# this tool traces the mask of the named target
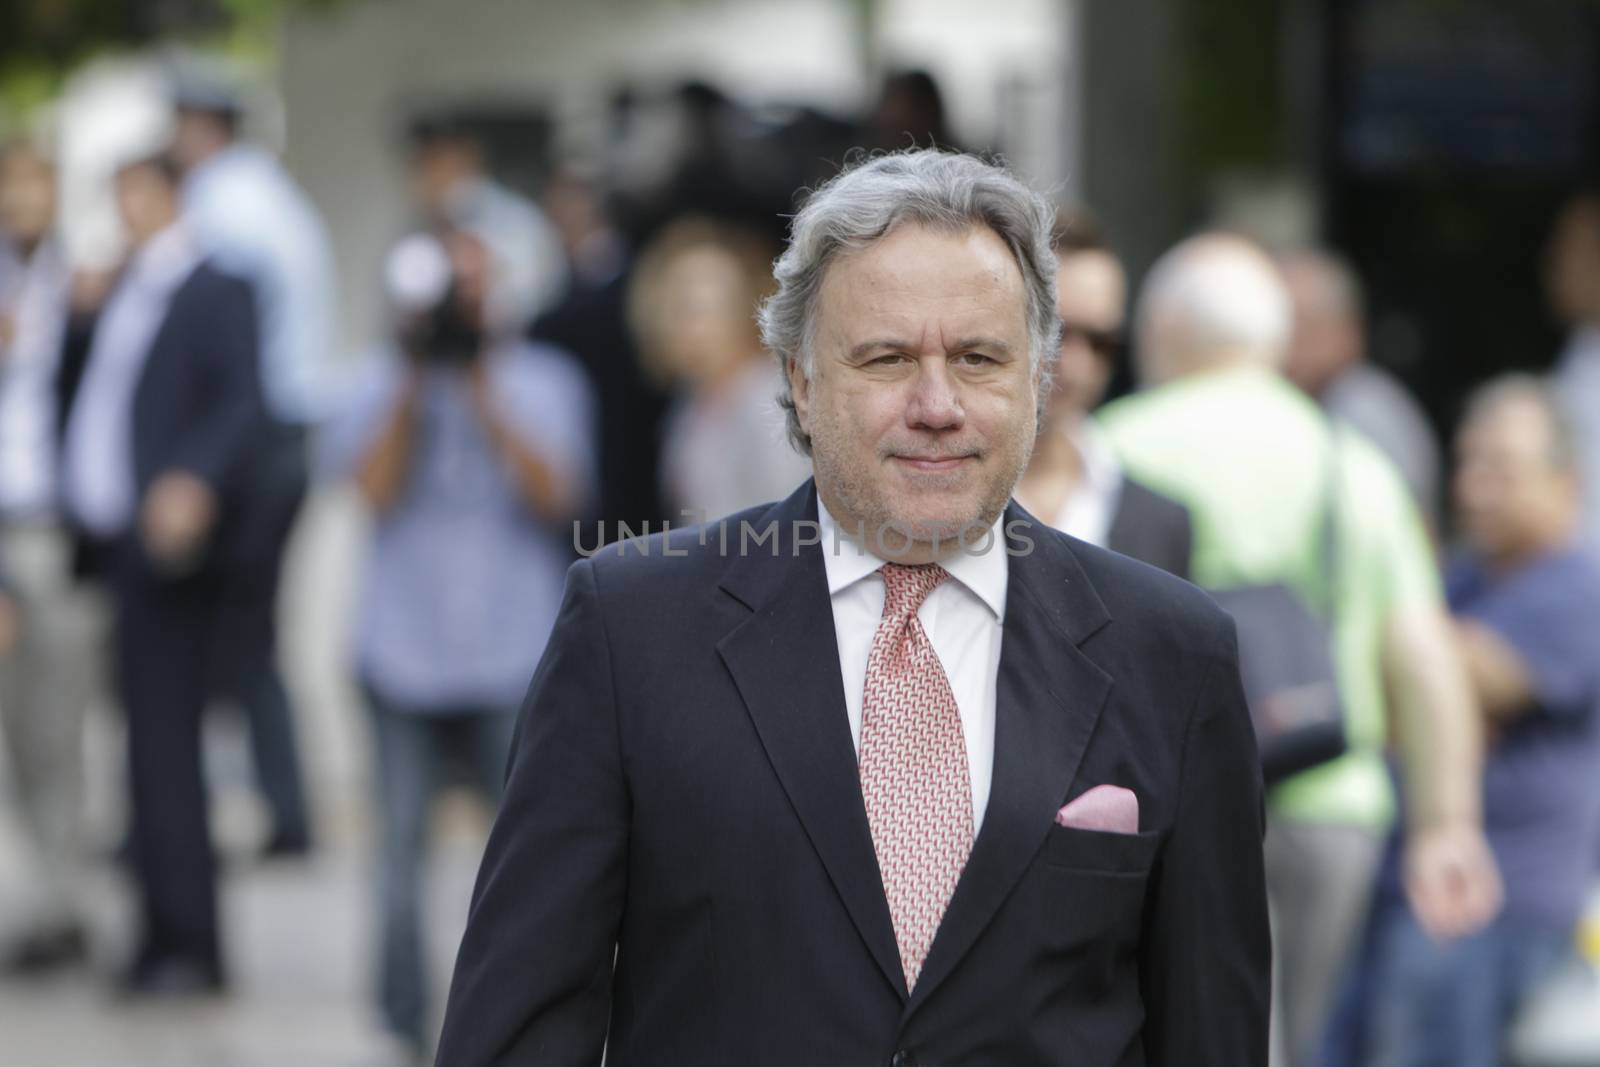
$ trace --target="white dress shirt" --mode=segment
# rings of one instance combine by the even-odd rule
[[[974,834],[981,828],[989,797],[993,767],[997,678],[1007,597],[1008,559],[999,519],[995,520],[989,550],[980,554],[958,553],[941,563],[952,576],[929,593],[917,614],[947,675],[961,718],[972,788]],[[882,617],[885,589],[879,569],[886,561],[857,544],[818,499],[818,507],[824,557],[850,729],[858,755],[869,652]]]
[[[0,515],[24,519],[48,518],[55,509],[55,399],[54,382],[67,311],[68,271],[59,247],[49,243],[38,248],[0,287],[0,317],[10,318],[12,334],[9,343],[0,340]]]
[[[332,250],[323,222],[315,207],[274,156],[256,146],[241,143],[230,146],[199,165],[186,179],[183,191],[185,220],[202,247],[219,266],[250,281],[256,301],[260,333],[260,362],[265,399],[272,413],[282,421],[299,424],[318,420],[325,414],[336,323],[336,275]]]
[[[1081,476],[1061,507],[1052,525],[1059,530],[1088,543],[1102,547],[1106,545],[1119,503],[1123,484],[1123,473],[1116,455],[1104,433],[1092,419],[1083,418],[1067,433],[1080,460]]]
[[[168,312],[172,296],[203,259],[187,230],[177,223],[151,238],[135,253],[107,303],[98,324],[66,431],[64,463],[64,496],[68,510],[87,530],[103,538],[115,537],[131,526],[137,505],[132,445],[132,415],[138,384],[157,333]]]

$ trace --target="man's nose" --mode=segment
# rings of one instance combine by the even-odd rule
[[[957,385],[946,360],[942,355],[924,357],[920,359],[907,410],[907,423],[913,428],[943,430],[959,428],[964,418]]]

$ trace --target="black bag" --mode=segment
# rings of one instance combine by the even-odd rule
[[[1237,629],[1242,682],[1256,732],[1265,782],[1269,785],[1340,756],[1347,750],[1344,708],[1334,663],[1331,637],[1337,612],[1338,528],[1338,454],[1336,437],[1330,424],[1320,550],[1323,599],[1321,616],[1297,591],[1282,582],[1211,591],[1215,600],[1233,617]]]

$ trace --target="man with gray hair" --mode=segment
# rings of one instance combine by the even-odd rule
[[[1597,871],[1595,847],[1600,835],[1600,680],[1600,571],[1578,541],[1581,498],[1574,434],[1559,397],[1541,379],[1513,374],[1490,382],[1474,393],[1456,439],[1455,512],[1465,545],[1447,569],[1446,586],[1459,644],[1492,742],[1485,761],[1482,795],[1487,835],[1504,878],[1505,906],[1495,922],[1473,936],[1440,943],[1429,935],[1385,878],[1371,930],[1366,1062],[1394,1067],[1447,1063],[1455,1067],[1492,1067],[1506,1062],[1505,1033],[1530,996],[1575,955],[1577,929]]]
[[[1210,234],[1184,241],[1153,267],[1136,308],[1137,360],[1147,392],[1115,403],[1102,414],[1105,427],[1130,474],[1188,506],[1194,519],[1193,581],[1214,591],[1281,584],[1324,612],[1345,720],[1347,754],[1284,780],[1269,795],[1267,875],[1274,920],[1276,975],[1274,1062],[1310,1064],[1346,962],[1364,920],[1385,835],[1396,814],[1383,754],[1386,737],[1395,736],[1408,795],[1407,888],[1420,923],[1435,937],[1456,935],[1487,922],[1497,904],[1498,885],[1478,817],[1476,715],[1463,668],[1453,647],[1433,561],[1415,508],[1393,467],[1368,441],[1339,430],[1279,374],[1291,327],[1291,304],[1272,260],[1241,238]]]
[[[1261,778],[1228,619],[1198,591],[1168,575],[1058,534],[1009,501],[1034,442],[1056,330],[1050,205],[1002,169],[967,156],[925,149],[870,158],[815,191],[796,217],[760,324],[784,370],[791,435],[816,472],[787,499],[704,526],[611,546],[571,568],[560,616],[521,713],[503,807],[492,832],[460,953],[439,1055],[440,1064],[763,1064],[1034,1064],[1262,1067],[1266,1054],[1269,953],[1262,855]]]
[[[1323,249],[1305,248],[1278,256],[1278,264],[1293,305],[1294,324],[1284,369],[1287,377],[1319,403],[1328,414],[1364,434],[1394,463],[1429,525],[1436,525],[1439,503],[1440,451],[1427,418],[1400,380],[1367,357],[1365,303],[1361,283],[1351,266],[1340,257]]]

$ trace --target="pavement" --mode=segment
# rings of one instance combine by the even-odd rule
[[[251,784],[244,730],[237,716],[214,714],[207,728],[207,775],[213,786],[212,825],[223,859],[221,903],[231,984],[226,996],[184,1003],[126,1003],[113,996],[111,978],[124,962],[133,938],[133,898],[125,875],[110,861],[125,818],[120,727],[110,707],[97,708],[86,731],[89,831],[96,860],[84,880],[83,899],[93,932],[94,958],[89,965],[31,983],[0,980],[0,1064],[11,1067],[397,1067],[410,1062],[380,1027],[374,1002],[376,911],[371,793],[365,714],[347,679],[346,638],[364,536],[359,510],[348,497],[329,493],[312,499],[290,553],[284,595],[284,662],[287,683],[296,697],[302,752],[316,822],[318,849],[307,859],[262,863],[253,857],[266,828]],[[424,886],[435,1009],[441,1008],[487,825],[487,813],[472,797],[451,794],[441,802]],[[29,861],[5,798],[8,786],[0,769],[0,931],[14,927]]]

